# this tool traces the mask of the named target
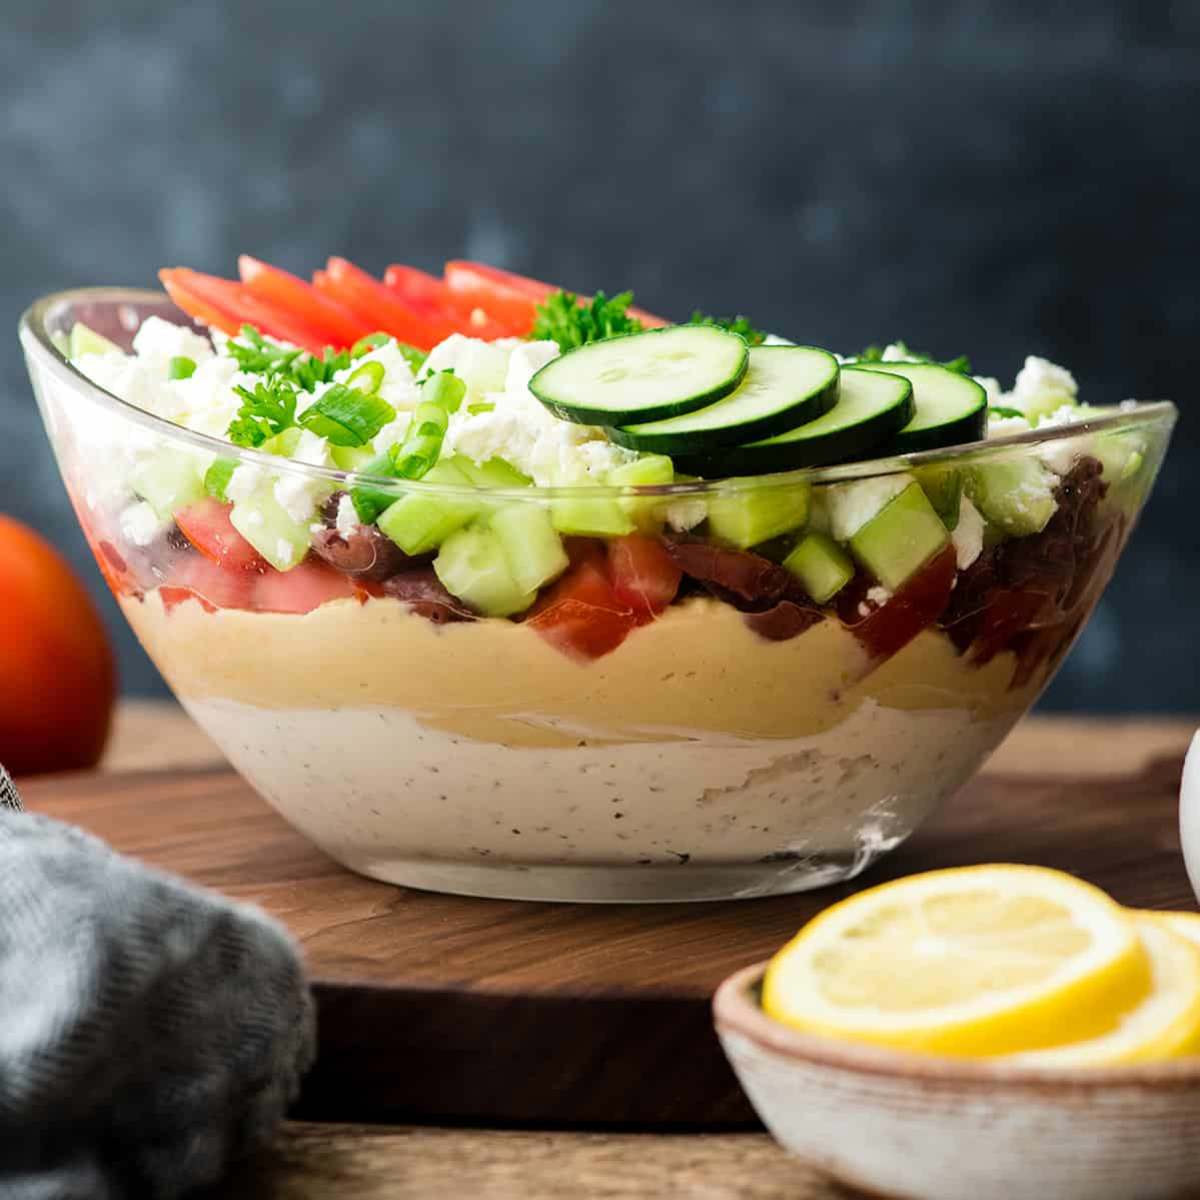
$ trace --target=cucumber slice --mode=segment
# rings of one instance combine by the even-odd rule
[[[949,541],[947,531],[919,484],[914,482],[907,487],[850,538],[850,547],[854,556],[885,587],[894,592]]]
[[[480,505],[471,500],[414,491],[410,491],[396,500],[376,518],[377,527],[408,555],[420,555],[436,548],[480,513]],[[471,481],[450,461],[441,461],[423,477],[428,482],[469,487]]]
[[[609,429],[610,437],[619,444],[641,451],[696,453],[726,445],[738,445],[790,430],[829,411],[837,401],[839,366],[833,355],[817,348],[797,346],[758,346],[749,350],[749,367],[742,383],[733,393],[702,409],[660,421]]]
[[[572,349],[542,367],[530,380],[530,391],[551,411],[564,420],[611,427],[656,420],[704,408],[738,388],[747,371],[749,359],[747,344],[737,335],[710,326],[672,326],[605,339]]]
[[[159,518],[165,521],[171,519],[174,513],[205,497],[203,477],[198,462],[189,455],[175,451],[163,450],[138,464],[131,473],[130,483],[135,493],[152,507]]]
[[[499,509],[491,518],[490,527],[498,537],[513,580],[522,591],[534,591],[559,575],[569,566],[569,559],[547,511],[539,505],[519,502]]]
[[[909,453],[963,444],[980,440],[986,435],[987,395],[983,387],[970,377],[936,364],[882,361],[871,363],[870,369],[907,378],[913,386],[915,409],[913,417],[894,437],[890,448],[896,453]]]
[[[74,360],[84,355],[95,354],[123,353],[120,347],[107,338],[80,322],[76,322],[71,329],[67,345],[67,355],[69,359]]]
[[[1041,532],[1057,510],[1057,502],[1053,493],[1059,482],[1058,477],[1035,457],[1023,457],[977,466],[970,471],[965,483],[966,491],[977,508],[990,524],[1012,536],[1025,536]]]
[[[805,525],[809,517],[811,489],[806,483],[791,486],[758,488],[740,493],[725,495],[714,493],[708,501],[708,530],[715,539],[741,549],[746,549]]]
[[[841,368],[838,401],[830,411],[789,432],[741,446],[724,448],[677,460],[676,466],[692,473],[714,477],[732,474],[757,474],[830,464],[866,455],[901,429],[913,417],[912,385],[902,377],[855,367]]]
[[[234,504],[230,514],[230,520],[236,530],[278,571],[285,572],[297,566],[308,553],[311,537],[310,524],[295,521],[279,503],[274,494],[275,479],[270,479],[256,489],[250,497]]]
[[[783,560],[782,566],[797,578],[810,597],[818,604],[827,604],[853,577],[856,571],[853,562],[837,543],[825,533],[814,531],[807,534]]]
[[[494,533],[481,525],[474,525],[456,532],[446,539],[434,561],[434,572],[448,591],[485,616],[500,617],[513,615],[528,608],[536,597],[536,592],[521,588],[511,574],[500,538]]]

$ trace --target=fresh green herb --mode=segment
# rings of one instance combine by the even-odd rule
[[[265,375],[269,380],[282,380],[311,394],[318,384],[331,381],[335,373],[351,365],[351,351],[336,352],[327,347],[321,358],[299,349],[288,349],[263,337],[253,326],[243,324],[238,340],[230,339],[226,344],[226,352],[237,361],[240,369],[244,373]]]
[[[350,367],[351,359],[348,351],[335,352],[327,346],[322,357],[318,358],[305,353],[293,363],[290,372],[290,379],[304,390],[311,393],[316,390],[317,384],[331,382],[335,373]]]
[[[197,365],[194,360],[186,356],[172,356],[168,363],[168,380],[182,380],[190,378],[194,374]]]
[[[969,358],[965,355],[961,355],[951,360],[938,360],[929,354],[912,350],[902,340],[892,343],[905,361],[929,363],[939,365],[961,374],[969,374],[971,369]],[[877,345],[869,345],[850,361],[855,362],[882,362],[884,349]]]
[[[714,326],[738,334],[751,346],[762,345],[766,338],[766,333],[754,327],[748,319],[742,315],[721,318],[708,315],[696,310],[687,324]]]
[[[414,373],[418,371],[423,367],[428,356],[427,352],[422,351],[417,348],[406,343],[397,341],[396,346],[401,355],[406,361]]]
[[[239,384],[233,389],[243,400],[237,415],[229,425],[226,436],[234,444],[246,447],[259,447],[269,438],[294,425],[297,396],[295,388],[283,379],[273,378],[263,382],[256,383],[253,392]]]
[[[597,292],[591,301],[581,303],[576,293],[557,291],[548,296],[544,302],[536,306],[536,317],[529,338],[533,340],[550,340],[556,342],[564,352],[588,343],[622,334],[638,332],[644,329],[641,321],[626,312],[634,297],[631,291],[622,292],[610,298],[602,291]]]
[[[219,458],[212,462],[205,473],[203,484],[206,494],[224,503],[228,501],[226,490],[230,479],[237,466],[236,460]]]
[[[1006,419],[1019,418],[1024,419],[1025,413],[1015,408],[1003,406],[989,406],[988,411],[989,417],[993,416],[999,418]]]
[[[423,366],[428,354],[415,347],[395,339],[391,335],[384,332],[375,332],[364,337],[354,344],[349,353],[352,359],[358,359],[378,347],[394,341],[397,349],[415,373]]]
[[[391,448],[391,462],[396,477],[414,480],[423,477],[437,462],[449,420],[447,409],[436,403],[422,402],[415,409],[412,420],[403,443]]]
[[[448,414],[457,412],[466,394],[466,385],[451,369],[435,373],[427,377],[422,383],[422,400],[427,403],[438,405]]]
[[[477,402],[468,405],[466,410],[469,414],[474,415],[491,412],[495,410],[495,404],[491,402]]]
[[[346,380],[346,386],[356,389],[369,395],[377,393],[384,382],[385,370],[382,364],[377,361],[361,364]]]
[[[341,384],[333,384],[299,416],[298,424],[337,446],[358,447],[365,445],[389,422],[396,417],[395,409],[379,396]]]

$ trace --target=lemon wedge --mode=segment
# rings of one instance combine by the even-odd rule
[[[1112,1031],[1097,1038],[1012,1056],[1014,1061],[1037,1066],[1100,1066],[1164,1060],[1193,1053],[1200,1042],[1200,944],[1174,930],[1171,916],[1136,912],[1132,914],[1150,962],[1152,989],[1147,998],[1124,1016]],[[1200,940],[1200,928],[1192,935]],[[1196,925],[1200,927],[1200,917],[1193,918]]]
[[[1173,931],[1200,946],[1200,914],[1187,912],[1161,911],[1154,911],[1147,914],[1167,924]],[[1200,734],[1197,741],[1200,742]]]
[[[993,1056],[1076,1042],[1110,1033],[1150,992],[1151,966],[1133,917],[1098,889],[1064,873],[1036,867],[1003,864],[938,871],[900,879],[860,893],[833,906],[808,924],[769,964],[762,987],[765,1013],[799,1030],[904,1049],[956,1056]]]

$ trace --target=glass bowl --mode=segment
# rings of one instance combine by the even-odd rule
[[[1121,405],[1079,423],[953,449],[748,479],[663,486],[485,489],[379,480],[388,502],[464,510],[487,522],[497,513],[549,512],[559,528],[632,528],[677,567],[678,594],[661,612],[649,593],[619,603],[549,590],[523,615],[479,619],[443,592],[425,557],[356,556],[332,528],[314,524],[314,549],[290,572],[213,562],[174,526],[149,538],[129,516],[149,461],[200,474],[217,456],[260,467],[273,478],[327,497],[352,486],[350,476],[248,450],[170,424],[93,385],[60,352],[64,334],[79,320],[126,348],[145,316],[189,321],[159,293],[108,288],[49,295],[25,313],[20,330],[33,386],[71,500],[97,561],[131,626],[181,702],[263,797],[319,847],[352,870],[400,885],[483,896],[580,901],[668,901],[752,897],[799,891],[850,879],[899,843],[973,775],[1043,689],[1094,608],[1155,479],[1176,414],[1170,403]],[[932,504],[965,485],[989,515],[983,532],[957,534],[889,590],[861,568],[826,605],[816,605],[779,565],[805,526],[822,529],[847,498],[916,486]],[[606,579],[631,557],[628,537],[568,537],[569,556]],[[913,552],[908,525],[891,533],[899,553]]]

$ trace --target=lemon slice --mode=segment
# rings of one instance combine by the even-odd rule
[[[1040,1066],[1100,1066],[1170,1059],[1192,1053],[1200,1040],[1200,944],[1174,930],[1170,919],[1158,914],[1133,913],[1150,964],[1153,987],[1147,999],[1124,1016],[1113,1031],[1093,1039],[1013,1056],[1013,1061]],[[1192,935],[1200,940],[1200,928]],[[1193,921],[1200,927],[1200,916]]]
[[[1185,937],[1190,941],[1200,946],[1200,914],[1187,912],[1161,911],[1154,911],[1146,913],[1165,923],[1176,933]],[[1200,734],[1197,741],[1200,742]]]
[[[1150,991],[1150,966],[1132,916],[1098,889],[1064,873],[1029,866],[995,865],[931,872],[894,881],[848,898],[817,917],[773,958],[763,982],[763,1007],[769,1015],[800,1030],[913,1050],[957,1056],[994,1056],[1080,1041],[1109,1033]]]

